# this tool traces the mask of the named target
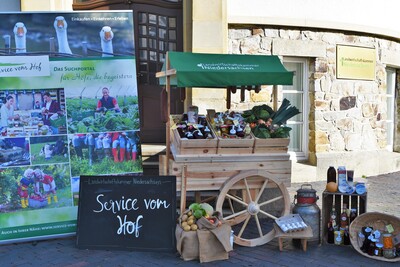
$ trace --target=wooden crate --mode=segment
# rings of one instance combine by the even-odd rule
[[[177,177],[177,190],[181,189],[181,181],[184,176],[187,180],[186,184],[187,191],[219,190],[223,183],[233,176],[244,170],[264,170],[270,172],[272,178],[288,187],[291,185],[291,162],[288,155],[283,155],[279,157],[271,156],[260,157],[251,154],[245,157],[239,155],[225,156],[220,155],[212,156],[203,155],[197,158],[188,157],[185,159],[178,157],[179,162],[170,158],[167,162],[165,155],[160,161],[160,175],[173,175]],[[169,164],[169,173],[165,171],[166,164]]]
[[[254,146],[253,153],[259,154],[270,153],[285,153],[288,151],[288,147],[290,140],[289,138],[268,138],[264,139],[262,138],[258,138],[253,135],[254,137]]]
[[[174,115],[176,114],[170,116],[171,127],[170,134],[171,150],[174,156],[177,155],[194,155],[213,154],[217,154],[217,139],[212,131],[213,139],[191,139],[181,138],[178,131],[175,126],[179,122],[183,115]],[[208,126],[210,129],[212,127]]]
[[[218,147],[217,153],[220,154],[252,154],[253,152],[254,143],[254,139],[251,135],[246,138],[227,138],[217,137],[218,139],[218,143],[217,147]]]
[[[347,194],[338,192],[332,193],[325,190],[322,196],[322,227],[321,225],[322,231],[322,237],[323,243],[327,243],[327,237],[328,223],[330,219],[330,213],[332,209],[333,205],[334,206],[339,218],[339,216],[343,210],[343,204],[347,204],[348,210],[353,208],[357,209],[357,216],[366,212],[367,210],[367,193],[360,195],[356,193],[351,194]]]
[[[215,137],[212,139],[190,139],[181,138],[177,130],[178,129],[172,129],[171,144],[171,148],[174,153],[181,155],[187,155],[194,154],[192,155],[211,154],[217,154],[217,140]]]

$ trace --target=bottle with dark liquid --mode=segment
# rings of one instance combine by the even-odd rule
[[[350,245],[350,240],[349,231],[349,227],[346,227],[344,231],[344,237],[343,239],[344,245]]]
[[[331,166],[330,166],[327,171],[327,183],[331,182],[335,182],[336,184],[336,171],[335,167]]]
[[[356,208],[352,208],[350,213],[349,224],[351,224],[353,220],[357,217],[357,210]]]
[[[348,220],[349,222],[348,218],[347,209],[347,205],[345,202],[343,205],[343,210],[340,216],[340,227],[346,229],[344,228],[348,227]]]
[[[329,221],[328,225],[327,240],[328,243],[330,244],[334,244],[334,228],[331,221],[330,223]]]

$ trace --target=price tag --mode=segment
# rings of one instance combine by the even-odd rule
[[[389,225],[386,225],[386,228],[389,233],[393,233],[394,231],[394,229],[392,225],[391,224],[387,224]]]

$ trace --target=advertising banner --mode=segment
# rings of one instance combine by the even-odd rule
[[[79,193],[80,175],[139,175],[143,173],[141,158],[140,129],[134,48],[133,12],[117,11],[98,11],[100,12],[17,13],[0,14],[1,21],[0,32],[0,111],[0,243],[41,239],[57,236],[75,234]]]

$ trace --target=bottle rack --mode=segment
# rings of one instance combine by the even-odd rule
[[[347,204],[348,209],[353,209],[353,208],[357,209],[357,216],[366,212],[367,210],[367,192],[360,195],[356,193],[350,194],[343,193],[337,192],[332,193],[325,190],[322,195],[322,237],[323,243],[327,244],[327,226],[330,219],[330,212],[334,204],[334,206],[339,218],[339,216],[343,209],[343,204]]]

